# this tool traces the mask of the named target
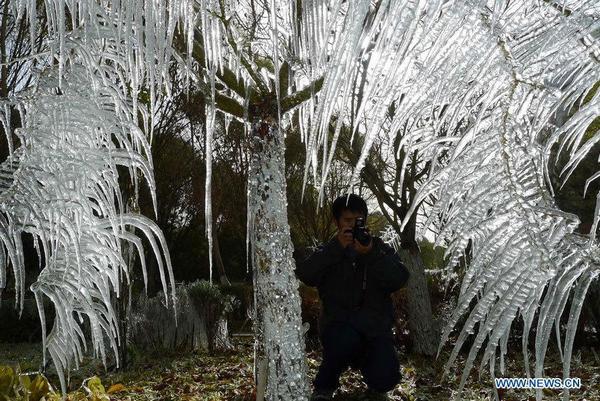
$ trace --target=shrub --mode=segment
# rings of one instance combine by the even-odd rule
[[[232,295],[226,294],[217,286],[205,280],[201,280],[188,284],[187,291],[189,298],[197,313],[201,322],[203,323],[207,341],[207,349],[211,352],[217,348],[232,348],[228,338],[227,321],[227,317],[234,309],[240,305],[240,301]]]
[[[110,394],[124,387],[122,384],[116,384],[105,390],[100,378],[95,376],[85,379],[80,389],[69,393],[63,398],[60,392],[55,391],[50,384],[45,376],[38,374],[32,379],[32,374],[27,374],[21,373],[19,365],[15,367],[7,366],[0,366],[0,401],[62,401],[65,399],[71,401],[110,401]]]
[[[221,293],[235,297],[236,302],[235,306],[228,316],[229,322],[235,324],[234,329],[240,329],[240,326],[245,324],[249,319],[252,319],[252,311],[254,299],[253,288],[252,284],[241,282],[235,283],[226,286],[222,284],[219,288]]]
[[[21,374],[19,367],[13,368],[9,366],[0,366],[0,400],[5,401],[11,400],[20,401],[38,401],[50,394],[51,390],[47,379],[41,375],[37,375],[33,380],[27,375]]]
[[[176,308],[177,326],[175,322],[175,316],[172,304],[166,307],[164,293],[160,292],[154,297],[148,298],[144,295],[140,296],[133,305],[128,320],[128,340],[134,351],[181,351],[198,349],[212,351],[217,348],[231,348],[228,338],[226,315],[232,311],[236,304],[235,297],[228,295],[224,295],[217,286],[203,280],[185,284],[176,285]]]

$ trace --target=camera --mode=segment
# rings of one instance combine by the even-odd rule
[[[365,227],[365,223],[364,218],[360,217],[355,219],[355,224],[352,231],[353,238],[357,240],[361,245],[366,246],[370,243],[371,237]]]

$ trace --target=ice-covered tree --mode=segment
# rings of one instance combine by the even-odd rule
[[[580,100],[599,78],[597,51],[598,7],[594,2],[572,1],[344,1],[245,1],[199,1],[202,31],[199,40],[206,76],[206,90],[217,108],[252,123],[251,138],[263,146],[253,148],[259,180],[250,180],[249,204],[262,206],[265,212],[282,209],[285,199],[268,180],[273,169],[267,164],[278,157],[267,146],[278,142],[277,125],[286,122],[286,111],[298,112],[302,137],[307,146],[306,178],[311,171],[314,183],[322,190],[342,127],[358,115],[353,135],[364,134],[362,151],[352,176],[355,183],[378,133],[384,128],[392,133],[403,133],[397,152],[419,153],[428,171],[428,180],[413,200],[414,207],[432,193],[437,201],[425,225],[435,222],[441,229],[437,238],[449,247],[451,269],[467,248],[473,256],[461,290],[460,303],[443,335],[445,340],[474,297],[479,300],[463,328],[448,364],[447,369],[476,322],[481,322],[461,382],[461,389],[484,339],[488,340],[482,363],[489,362],[492,375],[499,346],[501,370],[511,321],[521,312],[528,333],[535,314],[539,314],[536,344],[536,375],[541,375],[551,325],[560,317],[571,289],[575,289],[564,349],[565,376],[567,375],[575,323],[588,284],[597,274],[594,233],[589,240],[573,234],[577,218],[556,208],[546,174],[550,146],[558,141],[572,149],[568,172],[596,140],[581,144],[581,134],[597,113],[597,95],[583,107],[560,130],[551,125],[553,113]],[[272,315],[272,300],[281,297],[281,291],[261,292],[269,286],[260,281],[276,272],[279,289],[284,291],[288,265],[277,262],[287,257],[253,238],[257,277],[258,326],[267,330],[279,313]],[[286,226],[282,216],[267,219],[261,210],[249,207],[249,223],[260,221],[249,233],[268,236]],[[275,378],[293,377],[283,364],[279,374],[274,372],[280,358],[268,358],[267,396],[274,400],[284,394],[271,383]],[[258,342],[268,348],[264,354],[276,356],[281,344],[272,335],[299,327],[275,319],[277,329]],[[354,111],[352,100],[360,74],[366,76],[360,89],[366,100]],[[397,105],[392,121],[385,120],[389,104]],[[336,121],[333,135],[328,135],[332,116]],[[405,217],[404,224],[410,223],[414,208]]]
[[[560,128],[552,124],[556,112],[580,102],[599,79],[598,50],[599,7],[596,2],[572,1],[377,2],[382,8],[378,38],[371,51],[381,59],[369,73],[365,91],[373,102],[366,102],[361,113],[369,127],[355,175],[361,171],[373,140],[384,125],[385,109],[391,101],[398,100],[396,114],[390,126],[398,129],[407,124],[412,129],[402,140],[400,149],[408,154],[418,150],[424,162],[430,161],[429,178],[416,196],[414,206],[432,193],[437,200],[425,225],[436,222],[439,227],[438,241],[447,244],[451,269],[469,246],[471,259],[463,281],[458,305],[446,327],[440,348],[461,317],[468,314],[446,367],[447,372],[469,334],[475,336],[460,383],[463,387],[477,355],[485,343],[479,371],[488,363],[492,376],[498,359],[502,373],[510,326],[516,317],[524,319],[523,350],[527,374],[531,374],[527,346],[532,323],[537,316],[535,376],[542,376],[544,358],[553,325],[563,360],[563,374],[567,377],[577,320],[588,286],[600,271],[596,235],[600,206],[596,212],[593,227],[588,238],[577,234],[578,218],[556,207],[548,174],[550,150],[555,143],[570,154],[564,170],[565,180],[600,137],[583,138],[587,128],[598,115],[598,94],[584,105]],[[345,89],[346,78],[335,83],[326,78],[320,95],[321,109],[339,113],[347,106],[342,102],[353,89]],[[566,335],[561,339],[560,319],[570,299]],[[337,66],[346,66],[341,57],[332,62]],[[408,224],[413,208],[403,223]],[[439,160],[442,153],[447,155],[447,160]],[[473,300],[477,306],[468,308]]]
[[[296,3],[201,1],[196,3],[200,25],[195,36],[194,58],[199,72],[197,85],[204,89],[208,102],[207,113],[206,148],[207,156],[206,209],[207,232],[211,249],[211,160],[213,137],[226,132],[214,129],[217,112],[239,119],[246,125],[249,146],[247,239],[251,247],[251,258],[254,271],[255,317],[255,379],[258,386],[257,399],[266,398],[270,400],[307,399],[308,393],[307,367],[305,361],[298,282],[294,274],[294,260],[287,215],[287,210],[282,119],[289,118],[286,114],[296,106],[311,99],[311,94],[318,90],[323,79],[294,69],[306,67],[306,57],[300,55],[300,28],[295,19],[313,15],[313,6],[302,14]],[[302,62],[293,62],[293,58],[302,58]],[[313,38],[305,31],[305,39]]]
[[[151,133],[151,119],[156,98],[169,87],[164,78],[172,54],[171,41],[178,22],[185,21],[190,8],[188,2],[150,1],[74,1],[48,0],[44,2],[15,0],[3,3],[4,18],[13,18],[20,27],[25,20],[31,43],[39,43],[40,31],[49,36],[39,52],[34,51],[25,58],[5,59],[7,65],[26,63],[31,67],[37,59],[47,68],[30,72],[35,83],[33,87],[17,87],[2,100],[0,115],[11,153],[2,164],[2,190],[0,196],[0,236],[3,248],[0,252],[0,289],[5,287],[7,269],[11,268],[15,283],[16,303],[22,308],[24,293],[24,269],[22,233],[33,234],[42,272],[31,288],[37,300],[43,330],[45,322],[42,298],[47,296],[54,305],[56,317],[50,334],[43,332],[44,364],[48,350],[59,375],[62,389],[66,390],[65,374],[82,359],[90,333],[95,354],[106,360],[107,352],[113,351],[118,362],[118,343],[125,340],[119,336],[117,317],[110,301],[122,292],[122,276],[129,282],[130,272],[123,246],[129,244],[141,254],[144,279],[146,275],[141,238],[130,231],[132,227],[147,238],[157,259],[167,302],[168,287],[174,288],[172,268],[162,233],[149,218],[127,212],[118,181],[118,166],[126,166],[137,194],[140,175],[154,195],[154,183],[148,137]],[[15,131],[20,143],[12,145],[11,115],[17,109],[22,126]],[[141,88],[148,89],[151,107],[149,111],[137,101]],[[15,48],[17,40],[10,37],[2,46]]]

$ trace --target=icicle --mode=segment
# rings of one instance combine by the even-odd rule
[[[206,157],[206,171],[205,194],[205,218],[206,230],[209,246],[209,281],[212,285],[213,264],[212,249],[213,244],[212,231],[212,204],[211,189],[212,167],[212,144],[213,132],[215,125],[215,109],[214,105],[207,110],[208,122],[206,129],[206,144],[205,142],[206,149],[205,153]],[[214,96],[214,80],[211,84],[213,96]]]
[[[249,254],[252,252],[250,246],[250,238],[252,234],[252,220],[251,199],[252,195],[251,190],[249,185],[246,196],[247,194],[247,205],[246,228],[246,273],[249,274],[250,272]]]
[[[280,67],[279,44],[279,34],[278,25],[279,9],[276,0],[270,0],[270,11],[269,15],[270,19],[271,35],[271,40],[273,48],[274,79],[278,116],[278,127],[281,127],[281,115],[280,80],[279,78],[281,65]]]
[[[2,123],[5,133],[9,150],[9,155],[12,155],[14,151],[12,136],[11,111],[11,107],[9,103],[5,103],[3,112],[0,116],[0,123]]]
[[[591,272],[587,272],[582,276],[580,281],[576,285],[569,315],[569,319],[567,323],[567,330],[565,340],[563,366],[563,378],[568,378],[570,375],[570,364],[573,345],[578,321],[586,294],[591,283],[598,275],[598,270]],[[569,400],[569,390],[564,388],[564,400]]]

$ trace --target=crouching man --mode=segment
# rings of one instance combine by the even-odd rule
[[[390,294],[405,285],[409,277],[408,271],[393,248],[386,244],[379,238],[370,235],[368,229],[360,224],[366,220],[368,209],[365,201],[357,195],[351,194],[347,200],[346,194],[333,201],[332,212],[338,229],[337,236],[319,247],[316,251],[297,266],[295,274],[305,285],[317,287],[323,308],[320,318],[320,339],[323,350],[322,362],[313,383],[314,389],[310,401],[331,400],[339,384],[339,377],[349,367],[359,368],[368,387],[368,400],[388,400],[388,392],[400,382],[399,364],[391,330],[393,323],[393,307]]]

